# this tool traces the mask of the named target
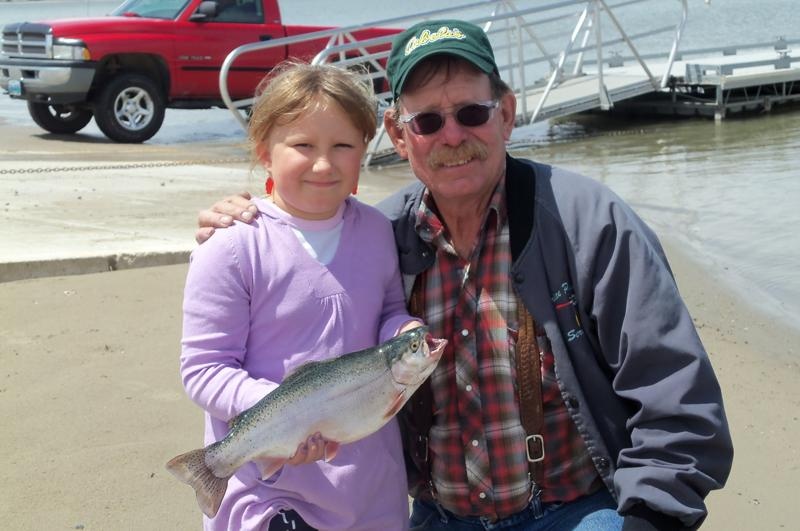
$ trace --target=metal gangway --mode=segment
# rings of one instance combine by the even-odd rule
[[[517,99],[517,126],[594,109],[609,110],[617,102],[662,89],[667,85],[688,15],[687,0],[563,0],[544,3],[534,0],[486,0],[416,14],[245,45],[231,51],[222,65],[219,84],[223,100],[243,127],[247,128],[247,112],[254,98],[232,101],[227,88],[228,73],[242,55],[318,39],[327,39],[327,46],[310,61],[315,64],[330,62],[345,68],[356,69],[376,87],[380,108],[385,109],[393,102],[384,76],[392,35],[360,40],[354,35],[360,30],[370,27],[396,28],[400,31],[422,20],[453,18],[470,21],[482,27],[492,42],[500,74],[513,90]],[[392,151],[381,125],[369,149],[365,164],[369,164],[376,154]],[[620,48],[635,62],[635,68],[622,71]],[[646,57],[661,57],[657,71],[650,66]],[[654,10],[662,11],[669,2],[668,17],[652,16]]]

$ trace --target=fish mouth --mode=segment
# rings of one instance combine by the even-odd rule
[[[446,339],[434,338],[429,332],[425,337],[425,341],[428,347],[429,351],[429,357],[436,358],[440,358],[443,353],[446,346],[448,342]]]
[[[416,389],[433,371],[443,355],[448,340],[442,339],[434,339],[427,331],[422,337],[425,342],[415,350],[406,352],[404,356],[392,363],[389,369],[394,383],[403,387],[412,387]]]

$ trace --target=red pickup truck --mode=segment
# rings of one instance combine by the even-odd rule
[[[220,68],[227,54],[241,45],[317,31],[326,28],[282,25],[278,0],[128,0],[106,17],[7,24],[3,29],[0,58],[0,86],[13,98],[26,100],[31,117],[42,128],[52,133],[71,134],[80,130],[93,118],[106,137],[118,142],[137,143],[151,138],[161,127],[166,107],[199,109],[223,106],[218,83]],[[325,46],[327,39],[317,39],[243,55],[229,72],[228,89],[233,100],[251,98],[260,79],[275,65],[288,58],[310,59]],[[396,29],[371,28],[358,31],[360,39],[395,33]]]

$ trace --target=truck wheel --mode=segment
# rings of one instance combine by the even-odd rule
[[[123,73],[112,79],[100,92],[94,104],[95,121],[103,133],[113,141],[125,143],[141,143],[154,136],[161,126],[164,118],[165,108],[164,97],[158,86],[149,78],[143,75],[130,73]]]
[[[73,105],[53,105],[46,103],[28,101],[27,104],[29,113],[36,124],[48,132],[56,134],[73,134],[85,127],[92,118],[92,113],[89,109],[77,107]]]

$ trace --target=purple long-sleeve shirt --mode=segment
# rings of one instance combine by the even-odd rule
[[[351,198],[346,201],[340,243],[331,263],[323,266],[303,248],[290,227],[310,230],[330,228],[333,221],[296,220],[264,200],[255,201],[261,213],[253,224],[238,224],[218,232],[193,252],[185,289],[181,373],[188,396],[206,411],[205,445],[220,439],[228,432],[228,421],[250,407],[277,386],[291,370],[309,361],[325,359],[369,347],[391,338],[408,319],[398,268],[396,249],[390,223],[380,212]],[[212,519],[204,518],[205,529],[259,529],[281,509],[295,509],[311,526],[321,529],[405,529],[408,517],[407,486],[398,427],[394,419],[378,432],[357,442],[342,446],[333,461],[296,466],[286,465],[271,478],[261,481],[255,464],[247,463],[232,477],[218,514]]]

